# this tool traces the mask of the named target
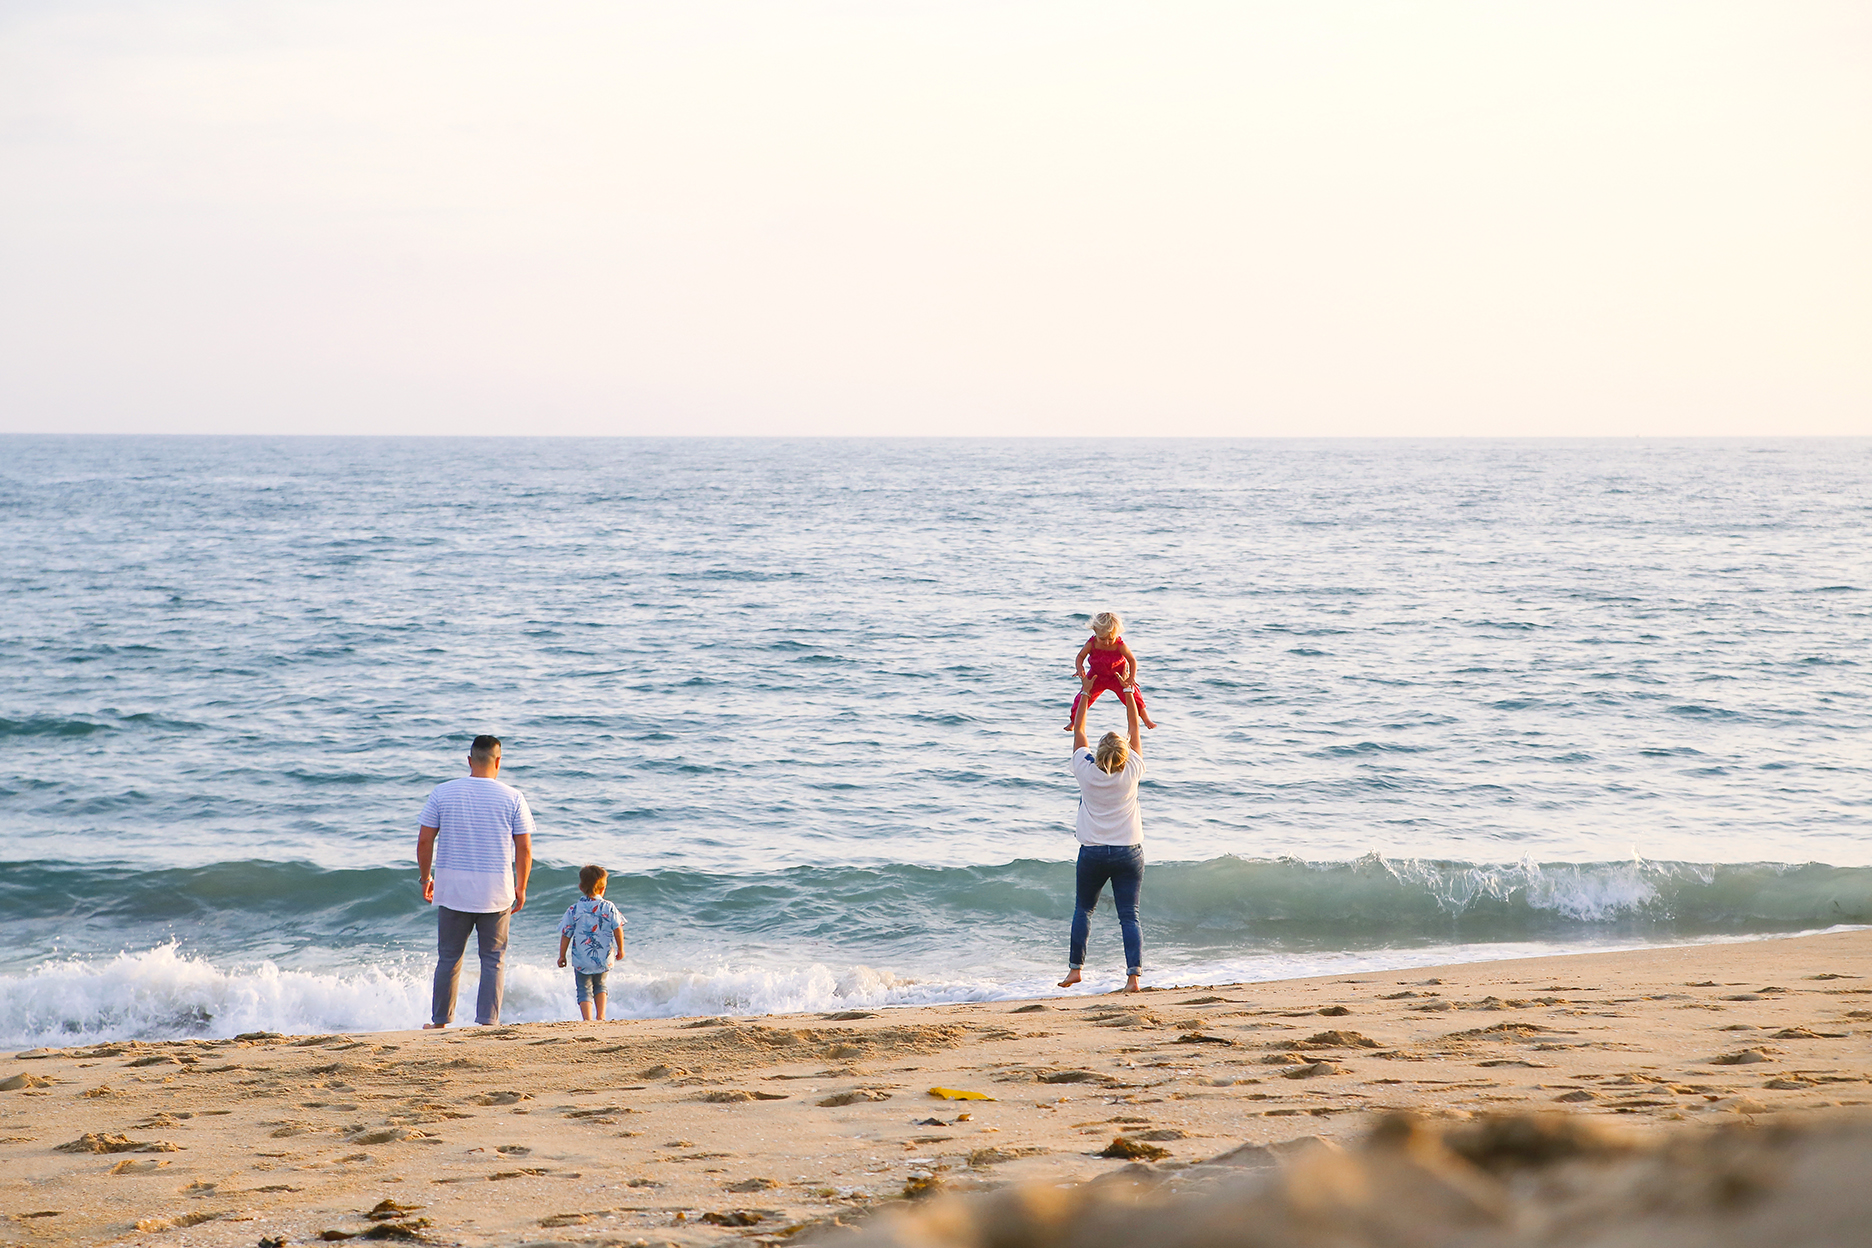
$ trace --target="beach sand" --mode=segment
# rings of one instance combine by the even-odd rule
[[[0,1244],[252,1245],[364,1234],[470,1245],[758,1242],[864,1224],[876,1207],[931,1192],[1122,1180],[1169,1189],[1226,1168],[1204,1163],[1249,1144],[1234,1160],[1256,1164],[1363,1138],[1392,1111],[1413,1110],[1437,1125],[1534,1110],[1582,1117],[1645,1134],[1803,1114],[1829,1120],[1872,1102],[1872,930],[1782,939],[1484,963],[1260,984],[813,1015],[532,1025],[313,1037],[112,1044],[11,1054],[0,1068]],[[938,1086],[991,1099],[943,1099]]]

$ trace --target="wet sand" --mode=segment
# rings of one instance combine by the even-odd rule
[[[471,1245],[755,1242],[828,1232],[903,1198],[1028,1181],[1057,1185],[1122,1174],[1176,1184],[1219,1169],[1206,1163],[1242,1146],[1356,1139],[1396,1109],[1455,1124],[1493,1113],[1543,1111],[1585,1116],[1644,1132],[1744,1121],[1783,1113],[1848,1114],[1872,1098],[1872,930],[1787,939],[1512,961],[1214,988],[748,1019],[562,1023],[336,1036],[114,1044],[14,1054],[0,1062],[0,1244],[252,1245],[360,1235]]]

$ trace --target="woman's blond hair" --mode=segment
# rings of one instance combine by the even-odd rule
[[[1092,616],[1091,627],[1094,634],[1104,640],[1117,634],[1122,629],[1122,620],[1117,613],[1105,611]]]
[[[1123,770],[1128,759],[1128,746],[1124,738],[1114,731],[1106,733],[1100,740],[1096,748],[1095,761],[1097,766],[1108,774],[1115,774]]]

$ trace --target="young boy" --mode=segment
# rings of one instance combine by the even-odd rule
[[[582,1019],[589,1020],[604,1020],[607,1000],[605,976],[612,959],[623,957],[625,941],[620,928],[626,921],[613,903],[603,900],[609,873],[595,865],[586,865],[580,870],[579,885],[583,898],[569,907],[562,922],[558,967],[567,967],[569,948],[575,974],[576,994]]]
[[[1083,687],[1071,706],[1066,731],[1072,732],[1078,722],[1082,699],[1087,707],[1104,691],[1113,691],[1128,706],[1134,703],[1141,722],[1148,729],[1156,726],[1146,710],[1142,690],[1136,686],[1137,663],[1133,654],[1121,635],[1122,621],[1115,612],[1100,612],[1093,617],[1091,623],[1093,633],[1075,656],[1074,670]]]

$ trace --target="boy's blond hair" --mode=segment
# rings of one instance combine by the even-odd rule
[[[1122,627],[1122,620],[1117,613],[1105,611],[1092,616],[1091,627],[1094,634],[1103,639],[1108,639],[1118,633]]]
[[[1108,774],[1115,774],[1123,770],[1128,759],[1128,744],[1116,731],[1106,733],[1100,740],[1096,748],[1095,761],[1097,766]]]
[[[593,864],[582,867],[579,876],[579,887],[582,894],[588,897],[593,896],[594,890],[608,881],[608,872],[602,867]]]

